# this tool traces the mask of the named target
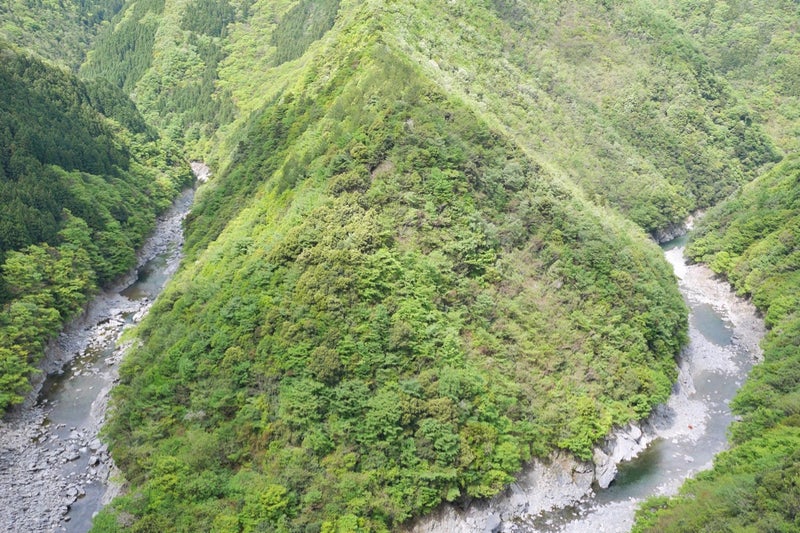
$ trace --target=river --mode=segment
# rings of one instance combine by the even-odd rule
[[[19,533],[63,531],[84,533],[91,527],[92,517],[113,495],[115,485],[108,482],[115,470],[106,446],[99,440],[98,433],[104,419],[109,391],[116,380],[119,362],[126,346],[117,345],[123,330],[141,319],[179,265],[183,240],[182,223],[192,204],[195,190],[188,188],[158,220],[154,231],[140,251],[137,268],[114,286],[95,297],[82,316],[71,323],[48,348],[42,366],[44,379],[35,384],[34,391],[23,404],[12,410],[0,424],[0,502],[0,530]]]
[[[687,477],[710,466],[714,455],[726,447],[726,430],[733,417],[727,406],[760,353],[758,346],[765,330],[752,305],[732,294],[728,285],[717,280],[704,265],[687,265],[683,257],[684,237],[663,246],[666,259],[672,264],[689,309],[689,344],[680,358],[680,374],[668,404],[659,408],[647,422],[622,432],[622,441],[648,447],[633,460],[621,463],[616,478],[609,488],[601,490],[591,484],[597,475],[592,466],[562,454],[532,465],[506,494],[464,510],[448,507],[415,524],[414,531],[464,532],[511,531],[618,532],[630,530],[637,505],[649,495],[674,493]],[[71,324],[49,348],[43,367],[47,376],[39,390],[0,423],[0,498],[7,504],[0,507],[0,530],[20,532],[47,531],[85,532],[90,528],[92,516],[114,495],[115,486],[109,480],[115,470],[106,447],[97,437],[124,348],[117,343],[124,328],[139,321],[180,263],[182,238],[181,222],[191,206],[194,191],[188,190],[160,220],[155,232],[142,249],[138,269],[115,287],[97,296],[82,317]]]
[[[533,522],[536,530],[572,532],[617,532],[630,531],[637,505],[650,496],[675,494],[684,480],[701,470],[711,468],[714,455],[727,448],[727,429],[733,418],[729,405],[751,368],[762,356],[759,343],[765,332],[764,325],[752,304],[732,293],[729,285],[715,278],[705,265],[687,265],[683,255],[686,236],[662,245],[666,258],[672,266],[678,279],[680,289],[689,308],[689,343],[681,359],[679,380],[667,405],[657,411],[645,429],[655,438],[646,449],[633,460],[621,464],[616,478],[609,488],[598,491],[594,497],[560,512],[543,515]]]
[[[607,442],[599,457],[626,457],[638,453],[635,458],[619,463],[615,479],[608,488],[600,489],[597,484],[601,468],[577,461],[565,454],[555,454],[547,461],[535,461],[525,469],[509,490],[489,501],[479,502],[466,509],[447,506],[409,528],[415,533],[430,532],[448,533],[475,532],[627,532],[631,529],[636,508],[647,496],[675,494],[685,479],[712,465],[713,457],[727,446],[727,429],[733,418],[729,404],[754,363],[762,357],[759,344],[765,332],[763,322],[750,302],[738,297],[704,265],[688,265],[683,255],[686,236],[662,245],[666,259],[673,267],[680,289],[689,308],[689,343],[679,358],[679,376],[668,403],[659,407],[647,421],[621,430]]]

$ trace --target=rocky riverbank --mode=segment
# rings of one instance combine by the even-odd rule
[[[203,183],[207,181],[212,175],[210,167],[204,163],[200,161],[193,161],[189,164],[198,182]]]
[[[687,233],[693,226],[695,222],[704,216],[705,212],[700,210],[697,210],[689,215],[687,218],[680,222],[672,223],[665,227],[652,231],[651,236],[654,241],[660,244],[667,243],[687,234]]]
[[[475,502],[466,509],[447,505],[408,528],[415,533],[566,531],[577,533],[588,531],[621,532],[630,530],[636,508],[643,499],[652,495],[674,493],[688,476],[711,466],[711,458],[726,446],[725,429],[732,417],[727,404],[753,364],[761,358],[759,343],[766,330],[752,303],[738,297],[704,265],[687,265],[683,257],[683,246],[676,246],[665,251],[665,257],[673,266],[680,288],[692,310],[689,330],[690,342],[679,360],[679,375],[668,403],[656,409],[650,418],[638,425],[632,424],[613,433],[595,450],[592,462],[581,462],[564,453],[555,453],[545,461],[533,461],[504,493],[490,500]],[[659,455],[654,471],[644,474],[646,481],[621,490],[600,491],[614,480],[619,465],[643,452],[652,443]]]
[[[567,452],[555,452],[546,460],[533,460],[505,492],[490,500],[473,502],[466,510],[450,505],[444,507],[413,525],[409,530],[414,533],[432,532],[443,533],[492,533],[512,531],[535,531],[534,521],[544,512],[573,505],[594,494],[594,487],[606,488],[613,479],[619,462],[632,459],[653,439],[653,434],[645,434],[637,424],[631,424],[616,431],[606,439],[602,446],[595,448],[593,462],[580,461]]]
[[[136,280],[138,270],[155,257],[164,257],[161,275],[165,280],[178,268],[182,238],[182,221],[191,206],[193,191],[183,193],[172,208],[159,218],[156,229],[140,251],[137,268],[114,287],[98,295],[90,304],[82,316],[72,322],[49,347],[41,365],[42,374],[25,402],[13,410],[0,423],[0,499],[6,504],[0,507],[0,530],[15,532],[86,531],[92,515],[103,501],[114,466],[107,448],[97,437],[105,415],[109,391],[115,380],[124,348],[115,346],[123,329],[141,319],[152,304],[152,297],[130,298],[121,293]]]

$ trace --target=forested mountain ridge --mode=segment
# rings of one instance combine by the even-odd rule
[[[344,21],[355,8],[371,12],[388,43],[410,56],[449,93],[457,96],[487,121],[511,136],[533,157],[583,188],[597,202],[607,202],[650,231],[681,221],[690,211],[717,203],[781,155],[761,129],[761,116],[753,112],[712,65],[669,10],[656,7],[650,2],[507,2],[499,0],[485,3],[417,2],[357,2],[357,7],[331,0],[323,2],[225,2],[212,9],[205,2],[141,1],[129,4],[99,41],[84,70],[89,75],[108,76],[135,94],[135,99],[147,116],[177,138],[183,138],[191,150],[206,151],[217,167],[224,167],[235,148],[236,133],[251,114],[295,79],[296,71],[321,45],[335,13]],[[103,43],[132,43],[142,39],[148,44],[136,48],[136,56],[120,61]],[[140,66],[125,70],[126,60]]]
[[[0,196],[0,265],[0,363],[3,371],[0,380],[0,411],[21,400],[28,387],[28,378],[47,341],[58,332],[64,322],[81,310],[91,293],[133,266],[136,250],[153,226],[156,213],[168,206],[182,184],[188,183],[191,174],[165,151],[166,145],[159,143],[127,97],[114,87],[100,82],[85,84],[72,75],[0,41]]]
[[[596,201],[609,203],[650,232],[684,219],[690,211],[713,204],[756,175],[764,164],[780,159],[772,144],[757,125],[758,120],[714,70],[670,14],[646,2],[496,2],[463,5],[446,2],[405,2],[387,5],[392,37],[435,78],[492,120],[497,120],[522,147],[581,186]]]
[[[665,228],[695,209],[715,205],[797,148],[797,3],[787,0],[486,1],[482,2],[340,0],[168,0],[37,2],[48,12],[64,8],[68,24],[81,19],[89,33],[76,39],[30,16],[33,0],[16,0],[0,7],[4,34],[74,68],[83,54],[79,43],[95,43],[80,71],[85,84],[28,58],[2,80],[16,100],[3,138],[27,147],[2,169],[34,168],[4,192],[24,224],[8,225],[35,245],[10,253],[3,271],[8,280],[4,336],[13,341],[2,380],[14,392],[30,367],[17,353],[20,343],[45,340],[101,278],[128,260],[137,237],[183,176],[175,167],[179,148],[214,165],[216,177],[201,192],[187,226],[187,262],[139,332],[142,342],[124,366],[108,433],[115,457],[130,482],[129,493],[98,516],[95,530],[342,531],[391,529],[445,501],[465,502],[500,492],[526,460],[559,448],[588,458],[592,445],[614,426],[644,416],[669,393],[675,354],[684,341],[685,310],[659,251],[621,213],[648,231]],[[773,327],[766,349],[767,362],[737,403],[746,420],[734,430],[736,448],[676,502],[655,501],[652,506],[674,509],[641,523],[654,528],[792,527],[797,441],[794,381],[796,293],[795,158],[791,157],[710,214],[691,251],[755,297]],[[113,185],[92,199],[105,208],[94,222],[74,215],[104,180]],[[146,199],[126,203],[128,175],[140,175]],[[50,191],[62,191],[78,208],[67,213],[51,207]],[[31,98],[58,106],[32,105],[37,117],[15,116]],[[66,123],[77,132],[73,140],[52,139]],[[42,331],[24,328],[32,315],[42,320]],[[31,43],[72,43],[58,51]],[[37,177],[68,176],[67,190],[57,182]],[[156,130],[175,144],[153,141]],[[92,159],[91,169],[68,161]],[[129,92],[139,109],[118,96]],[[91,256],[103,267],[91,274]]]
[[[211,140],[218,129],[230,123],[238,113],[243,119],[266,101],[266,95],[275,90],[262,76],[267,71],[298,58],[332,26],[339,4],[338,0],[287,2],[255,2],[251,0],[218,1],[198,0],[189,2],[154,0],[129,1],[100,38],[81,69],[83,76],[106,78],[131,93],[150,122],[176,140],[183,141],[187,149],[208,158],[215,145]],[[294,64],[287,64],[280,72],[293,73]],[[225,149],[215,148],[221,154]]]
[[[139,331],[144,344],[125,358],[108,428],[116,459],[132,488],[96,519],[96,530],[136,529],[219,530],[385,530],[443,503],[498,494],[527,459],[561,448],[590,458],[594,442],[617,424],[640,418],[668,396],[675,373],[673,358],[685,339],[685,309],[658,249],[639,230],[607,208],[594,206],[574,187],[537,162],[506,135],[430,79],[424,68],[391,43],[376,3],[354,3],[338,13],[337,24],[288,70],[291,61],[274,66],[285,81],[247,122],[230,164],[202,194],[187,226],[187,261]]]

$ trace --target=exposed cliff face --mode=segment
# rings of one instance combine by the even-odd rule
[[[694,226],[696,221],[700,219],[705,215],[704,211],[699,210],[694,212],[682,221],[654,231],[651,234],[654,240],[659,244],[663,244],[683,236],[690,232]]]
[[[644,434],[637,424],[631,424],[623,429],[618,429],[604,439],[603,445],[594,449],[592,461],[580,461],[570,454],[562,452],[554,452],[545,460],[535,460],[524,467],[523,471],[503,493],[489,500],[471,502],[466,509],[448,505],[417,522],[407,530],[414,533],[432,532],[441,533],[490,533],[516,530],[515,524],[524,524],[534,522],[542,513],[575,505],[591,496],[597,487],[607,488],[617,473],[617,464],[635,457],[655,436]]]
[[[678,223],[674,223],[667,226],[653,231],[652,235],[655,241],[660,244],[668,242],[684,235],[689,231],[689,228],[685,222]]]
[[[654,431],[644,433],[639,425],[632,423],[625,428],[616,430],[604,440],[603,446],[595,449],[593,454],[594,472],[594,480],[601,489],[608,488],[617,475],[617,465],[624,461],[628,461],[637,456],[655,438]]]
[[[439,533],[488,533],[535,530],[542,521],[548,522],[547,513],[590,503],[596,491],[608,488],[617,475],[619,465],[636,457],[656,438],[678,438],[687,431],[680,426],[687,420],[699,425],[706,416],[700,403],[688,399],[692,382],[685,365],[678,379],[685,385],[676,387],[668,406],[659,407],[647,420],[616,429],[603,439],[602,445],[594,448],[591,461],[581,461],[571,454],[556,451],[544,460],[535,460],[525,466],[514,482],[502,493],[490,499],[470,502],[463,506],[447,505],[416,521],[405,530],[414,533],[432,532]],[[629,502],[623,510],[619,509],[616,517],[607,521],[619,526],[620,530],[628,529],[632,523],[636,502]],[[674,491],[684,478],[677,474],[670,481],[670,493]],[[595,523],[602,513],[592,509],[585,523]],[[567,527],[581,532],[581,527],[568,522]]]
[[[510,487],[500,495],[489,500],[472,502],[465,510],[455,506],[447,506],[420,520],[407,530],[416,533],[428,532],[451,533],[465,532],[474,533],[494,532],[508,529],[508,524],[518,521],[535,518],[541,512],[574,504],[592,492],[592,486],[595,479],[593,463],[576,460],[574,456],[560,452],[555,452],[546,460],[537,460],[526,466],[524,471]]]

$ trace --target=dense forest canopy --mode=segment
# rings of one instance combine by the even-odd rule
[[[709,206],[734,191],[740,184],[756,176],[762,167],[780,157],[759,126],[760,120],[731,89],[672,17],[646,2],[500,2],[463,4],[444,2],[402,2],[386,6],[386,28],[392,28],[389,38],[423,65],[432,76],[502,128],[536,158],[560,170],[598,202],[613,205],[649,232],[683,220],[692,210]]]
[[[106,438],[130,486],[95,522],[95,531],[345,531],[390,529],[447,501],[461,503],[500,492],[528,460],[561,449],[589,459],[593,445],[616,425],[644,417],[669,394],[677,354],[685,340],[685,310],[671,272],[646,234],[671,227],[696,209],[711,208],[688,249],[757,303],[772,329],[764,345],[766,358],[735,402],[742,419],[732,430],[733,447],[676,498],[649,501],[637,527],[655,530],[796,529],[797,411],[797,225],[800,59],[798,2],[787,0],[391,1],[365,0],[12,0],[0,6],[0,36],[48,59],[50,64],[0,44],[0,236],[3,284],[0,288],[0,407],[19,400],[42,345],[97,287],[130,266],[135,248],[186,176],[181,158],[203,158],[215,168],[215,178],[201,189],[186,226],[186,261],[137,334],[141,341],[122,367]],[[51,62],[80,73],[82,82]]]
[[[787,153],[797,153],[800,149],[800,130],[798,126],[800,111],[800,36],[796,28],[800,17],[800,4],[793,0],[733,0],[725,2],[710,0],[663,0],[658,3],[673,13],[707,58],[709,65],[734,87],[755,113],[765,120],[765,128],[775,143]]]
[[[0,380],[0,410],[21,400],[28,387],[28,377],[45,345],[67,319],[75,315],[98,286],[103,286],[133,266],[136,250],[154,224],[156,213],[166,207],[189,175],[154,136],[130,100],[117,89],[101,82],[83,83],[73,75],[0,42],[0,182],[0,312],[0,363],[4,372]]]
[[[83,62],[97,32],[122,8],[126,0],[4,0],[0,5],[0,35],[10,42],[35,53],[42,57],[75,70]]]
[[[375,40],[371,24],[363,25],[353,46],[332,46],[308,68],[330,68],[328,77],[311,78],[266,107],[252,124],[235,165],[202,198],[188,226],[187,254],[193,259],[158,304],[141,333],[146,342],[125,363],[110,429],[119,462],[141,490],[117,502],[116,510],[136,517],[138,527],[212,528],[220,524],[298,529],[360,524],[367,529],[394,527],[440,503],[494,495],[510,482],[523,461],[561,447],[589,459],[594,442],[617,424],[643,417],[670,393],[675,354],[683,341],[685,309],[657,249],[610,212],[601,212],[559,184],[520,150],[427,80],[419,69]],[[172,490],[153,468],[175,480]],[[208,483],[210,491],[193,492]]]
[[[367,1],[343,11],[338,2],[214,3],[141,0],[128,5],[103,33],[82,72],[90,76],[106,76],[132,93],[146,116],[193,151],[204,152],[218,167],[226,167],[249,118],[288,85],[295,83],[297,70],[326,43],[325,33],[338,16],[343,26],[354,22],[356,9],[371,14],[387,43],[420,63],[428,76],[518,143],[529,155],[585,189],[591,199],[614,206],[650,232],[682,220],[692,210],[713,205],[781,156],[761,126],[765,118],[754,110],[715,69],[678,20],[647,2],[496,2],[480,3]]]

